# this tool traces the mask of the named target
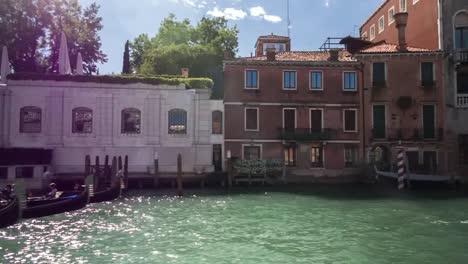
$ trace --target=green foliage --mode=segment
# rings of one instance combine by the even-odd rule
[[[124,52],[123,57],[123,65],[122,74],[129,74],[131,73],[130,56],[129,45],[129,41],[127,40],[125,44]]]
[[[76,55],[81,52],[83,59],[85,72],[94,73],[98,70],[95,64],[106,62],[106,56],[101,50],[101,42],[97,32],[102,29],[102,19],[98,16],[99,6],[94,3],[83,9],[77,0],[1,0],[0,5],[0,45],[6,45],[9,49],[10,61],[15,72],[58,72],[58,55],[60,43],[61,31],[66,32],[72,69],[76,68]]]
[[[140,83],[154,85],[159,85],[163,84],[170,85],[176,85],[185,84],[187,89],[210,89],[213,85],[213,80],[206,78],[181,78],[178,76],[171,76],[167,75],[157,76],[133,75],[63,75],[49,74],[29,73],[24,72],[20,73],[16,73],[8,75],[8,80],[31,80],[54,81],[88,82],[110,84],[131,84]]]
[[[178,21],[172,13],[161,24],[158,33],[150,40],[147,35],[139,35],[131,44],[131,62],[136,73],[149,75],[154,74],[158,75],[163,74],[177,75],[181,73],[181,68],[189,68],[189,75],[195,77],[207,77],[215,80],[215,86],[213,94],[215,98],[222,98],[222,64],[225,50],[233,56],[237,50],[238,42],[238,31],[236,27],[227,27],[227,21],[223,18],[203,18],[195,27],[191,25],[189,20]]]

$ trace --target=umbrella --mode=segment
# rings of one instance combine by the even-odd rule
[[[65,34],[62,31],[59,53],[59,62],[58,60],[59,66],[59,74],[71,74],[71,69],[67,43]]]

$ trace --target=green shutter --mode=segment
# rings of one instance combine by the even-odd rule
[[[373,82],[376,83],[380,83],[380,84],[385,82],[385,63],[373,63]]]
[[[424,138],[427,139],[431,139],[435,138],[435,106],[433,105],[424,105],[423,108],[423,128]]]
[[[373,134],[374,138],[381,139],[386,137],[386,127],[385,122],[386,124],[386,119],[385,106],[383,105],[374,105],[373,108]]]
[[[431,62],[424,62],[422,63],[421,64],[421,78],[423,82],[424,83],[428,83],[433,81],[434,80],[433,71],[433,63]]]

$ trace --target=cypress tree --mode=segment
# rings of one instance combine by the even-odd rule
[[[129,74],[131,73],[130,60],[129,42],[128,40],[127,40],[125,44],[125,47],[123,57],[123,63],[122,74]]]

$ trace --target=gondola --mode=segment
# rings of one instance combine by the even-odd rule
[[[22,218],[33,218],[47,216],[66,212],[80,209],[86,206],[88,202],[88,193],[86,190],[82,192],[76,192],[62,193],[61,197],[50,199],[29,199],[27,202],[27,207],[22,210]]]
[[[94,195],[90,197],[90,203],[96,203],[113,200],[119,197],[121,193],[121,186],[120,181],[116,181],[112,186],[105,189],[106,190],[98,191],[94,192]]]
[[[3,228],[13,224],[18,220],[19,216],[19,202],[17,198],[16,198],[9,201],[8,202],[5,206],[0,207],[0,228]]]

